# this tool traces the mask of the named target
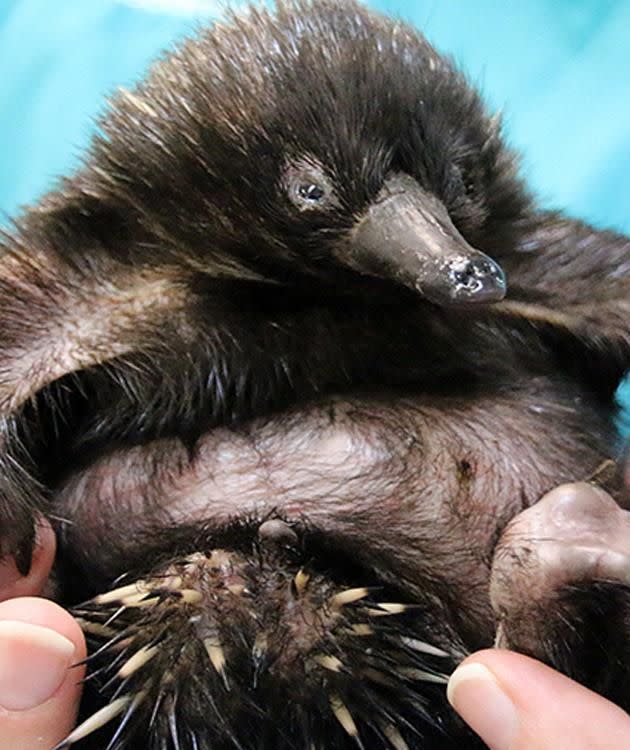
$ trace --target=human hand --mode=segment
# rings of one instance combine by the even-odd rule
[[[451,677],[448,687],[448,699],[462,717],[493,750],[624,750],[630,747],[630,716],[617,706],[537,661],[513,652],[498,650],[487,650],[476,653],[464,661]]]
[[[54,533],[48,524],[41,524],[32,567],[27,577],[20,576],[12,561],[5,560],[0,565],[0,747],[15,750],[47,750],[59,742],[71,731],[76,719],[81,689],[80,682],[84,673],[83,667],[69,668],[85,657],[85,643],[80,627],[67,612],[51,601],[35,597],[44,592],[54,557],[55,549]]]

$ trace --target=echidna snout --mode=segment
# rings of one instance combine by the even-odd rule
[[[273,738],[274,747],[340,747],[365,746],[400,750],[409,746],[405,734],[426,725],[428,731],[439,731],[440,717],[429,713],[428,704],[434,704],[457,657],[420,638],[416,628],[423,614],[410,603],[383,600],[383,587],[359,586],[338,578],[304,545],[302,534],[279,518],[260,523],[248,546],[239,549],[215,548],[189,554],[140,578],[104,593],[75,609],[93,648],[88,670],[106,704],[77,727],[61,747],[69,746],[97,732],[103,748],[231,748],[264,746],[261,737]],[[110,740],[103,745],[101,728],[107,724]]]

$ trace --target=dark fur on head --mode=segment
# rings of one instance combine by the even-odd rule
[[[495,547],[507,523],[556,484],[589,475],[613,450],[614,390],[630,362],[630,240],[537,209],[501,136],[499,124],[461,73],[410,27],[369,12],[353,1],[279,2],[275,12],[253,9],[200,33],[158,63],[144,83],[115,97],[81,170],[17,219],[0,258],[0,406],[4,423],[0,456],[0,521],[2,549],[28,568],[36,512],[56,518],[60,540],[59,597],[72,604],[109,586],[124,586],[77,609],[100,649],[91,661],[107,707],[86,728],[122,716],[113,748],[345,748],[472,747],[476,742],[448,711],[439,682],[466,650],[492,643],[497,623],[487,590]],[[586,642],[555,649],[557,637],[536,654],[568,670]],[[582,598],[562,598],[563,618],[585,610]],[[606,665],[621,676],[614,685],[625,685],[626,665]],[[587,673],[583,681],[601,686],[601,674]],[[625,612],[627,591],[613,584]],[[611,688],[610,696],[626,706],[627,696]],[[600,587],[593,618],[602,618]]]
[[[226,275],[241,278],[242,272],[230,273],[229,268],[237,259],[258,275],[285,278],[299,274],[330,274],[336,286],[339,263],[330,264],[357,219],[375,198],[389,172],[408,173],[445,204],[454,223],[471,244],[498,256],[515,251],[531,203],[515,170],[514,157],[500,138],[499,119],[488,116],[480,99],[461,74],[408,26],[384,19],[355,4],[324,3],[280,6],[276,14],[254,9],[225,26],[217,25],[184,44],[131,94],[117,97],[111,116],[104,121],[85,179],[114,208],[122,206],[126,224],[133,206],[138,224],[159,235],[161,249],[194,254],[213,272],[227,264]],[[292,170],[310,161],[328,177],[332,191],[325,210],[296,210],[290,199]]]

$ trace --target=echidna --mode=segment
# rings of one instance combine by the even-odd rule
[[[56,576],[59,600],[73,606],[92,644],[84,720],[61,747],[80,742],[107,750],[336,749],[475,748],[478,742],[447,708],[444,678],[467,651],[493,642],[499,618],[501,642],[523,646],[627,706],[626,661],[589,638],[569,639],[569,650],[546,638],[518,640],[520,626],[540,634],[540,622],[594,622],[625,622],[626,584],[605,568],[574,582],[573,569],[520,618],[510,618],[514,599],[501,596],[511,576],[499,576],[491,606],[489,584],[494,552],[507,524],[557,484],[589,476],[615,452],[613,393],[630,360],[630,240],[539,209],[525,187],[499,127],[465,77],[414,29],[368,11],[352,0],[279,1],[274,11],[253,9],[201,32],[160,61],[142,84],[115,97],[81,170],[17,219],[0,257],[0,404],[3,410],[0,491],[1,548],[28,570],[35,515],[44,512],[55,522],[61,544]]]

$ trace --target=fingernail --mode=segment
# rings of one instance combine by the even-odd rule
[[[73,661],[75,646],[71,641],[54,631],[44,627],[18,621],[6,620],[0,622],[0,706],[9,711],[22,711],[34,708],[49,699],[62,684]]]
[[[509,750],[516,737],[518,725],[517,712],[512,702],[502,689],[491,672],[483,665],[476,663],[469,663],[460,667],[452,674],[447,687],[447,697],[452,706],[464,720],[482,739],[493,750]]]

